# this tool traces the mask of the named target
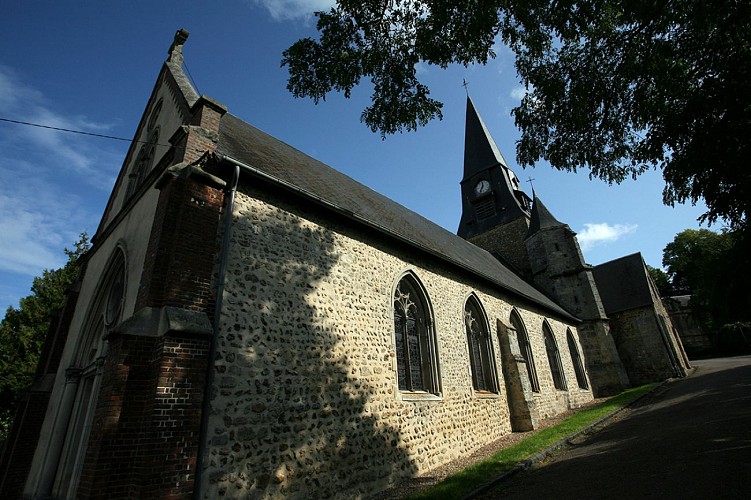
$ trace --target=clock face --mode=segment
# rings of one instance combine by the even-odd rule
[[[478,195],[484,194],[490,191],[490,185],[489,181],[485,180],[481,180],[476,184],[475,189],[475,194]]]

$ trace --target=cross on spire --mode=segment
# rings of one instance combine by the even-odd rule
[[[463,78],[463,81],[462,85],[465,89],[465,91],[468,97],[468,88],[469,82],[465,81],[467,80]]]
[[[534,189],[533,182],[535,179],[530,176],[529,176],[526,182],[529,182],[532,190],[534,193]]]

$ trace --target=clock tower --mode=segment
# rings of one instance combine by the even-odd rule
[[[471,98],[467,97],[464,162],[464,176],[461,182],[462,202],[462,216],[457,234],[465,239],[503,259],[521,274],[526,275],[530,274],[530,267],[526,253],[524,242],[529,226],[531,205],[531,200],[521,189],[517,178],[506,162],[475,108]]]

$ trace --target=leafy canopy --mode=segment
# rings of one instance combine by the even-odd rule
[[[711,332],[717,330],[726,324],[741,321],[751,321],[751,294],[748,290],[747,278],[751,273],[751,242],[744,233],[726,231],[718,233],[704,229],[695,230],[687,229],[677,234],[672,242],[663,249],[663,265],[666,269],[673,293],[678,294],[690,294],[692,306],[703,324]]]
[[[348,96],[361,79],[369,77],[374,85],[370,104],[360,116],[367,126],[383,135],[416,128],[441,115],[442,105],[417,78],[416,65],[421,62],[445,68],[451,64],[484,64],[495,55],[492,48],[499,39],[515,52],[517,74],[529,91],[512,113],[522,136],[517,145],[517,159],[522,166],[531,166],[543,159],[560,170],[590,169],[590,175],[614,184],[652,168],[661,168],[666,182],[663,197],[666,204],[704,199],[708,209],[702,219],[712,222],[723,218],[734,228],[745,227],[751,203],[751,13],[750,3],[733,0],[637,0],[630,2],[603,0],[339,0],[331,11],[316,13],[320,40],[301,39],[284,52],[282,63],[289,71],[288,89],[297,97],[310,97],[317,103],[333,90]]]
[[[41,351],[49,330],[52,314],[64,305],[66,291],[77,278],[79,270],[79,259],[90,247],[87,234],[83,232],[72,250],[64,249],[69,261],[61,268],[53,270],[44,270],[42,276],[35,277],[31,289],[32,294],[19,300],[19,308],[9,307],[0,324],[0,442],[4,439],[20,396],[32,383]]]
[[[673,290],[669,279],[667,275],[663,270],[659,268],[655,268],[648,265],[646,266],[651,278],[655,285],[661,297],[664,297],[672,294]]]

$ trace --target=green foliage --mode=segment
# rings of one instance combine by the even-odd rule
[[[578,412],[557,425],[538,432],[513,446],[502,450],[489,459],[479,462],[445,479],[430,489],[410,497],[416,499],[462,499],[483,484],[512,469],[518,464],[527,460],[531,457],[599,421],[618,409],[628,405],[643,395],[653,390],[656,384],[650,384],[629,389],[599,405]]]
[[[288,89],[297,97],[309,96],[319,103],[331,91],[343,92],[346,98],[362,78],[370,78],[374,87],[370,105],[360,117],[372,130],[385,134],[414,129],[441,115],[441,103],[429,97],[429,89],[417,80],[416,65],[483,64],[495,56],[493,46],[499,38],[515,52],[517,73],[529,92],[512,113],[522,134],[517,146],[517,159],[524,167],[545,159],[558,170],[590,169],[590,175],[615,184],[652,168],[662,169],[666,184],[663,194],[665,204],[703,199],[707,203],[706,221],[727,220],[734,229],[745,226],[751,203],[751,106],[751,9],[746,2],[720,0],[710,3],[697,0],[669,0],[624,2],[609,0],[560,1],[542,0],[405,0],[397,2],[374,0],[341,0],[328,12],[317,12],[320,40],[301,39],[284,52],[282,64],[289,69]]]
[[[672,293],[672,288],[670,282],[666,273],[661,269],[646,265],[651,278],[655,285],[661,297],[667,296]]]
[[[749,234],[740,231],[732,232],[725,231],[718,233],[704,229],[695,230],[687,229],[676,235],[673,241],[667,245],[663,251],[663,261],[671,286],[676,294],[690,294],[692,307],[703,326],[711,333],[716,333],[724,324],[751,320],[751,295],[748,291],[747,279],[751,272],[751,261],[749,255],[751,248]]]
[[[19,397],[32,383],[41,351],[49,329],[51,315],[63,306],[67,289],[76,280],[79,270],[79,259],[90,247],[87,234],[83,233],[72,250],[64,249],[69,261],[61,268],[53,270],[44,270],[42,276],[35,277],[31,288],[32,294],[19,300],[19,308],[9,307],[4,318],[0,323],[0,441],[4,440],[11,423]]]
[[[705,229],[687,229],[677,234],[672,242],[663,249],[663,265],[667,268],[667,273],[674,288],[685,293],[689,291],[696,293],[700,292],[711,279],[717,268],[722,262],[726,254],[732,245],[732,238],[728,232],[718,233]]]
[[[722,354],[734,355],[751,353],[751,322],[743,323],[739,322],[724,324],[718,333],[716,341],[718,351]]]

